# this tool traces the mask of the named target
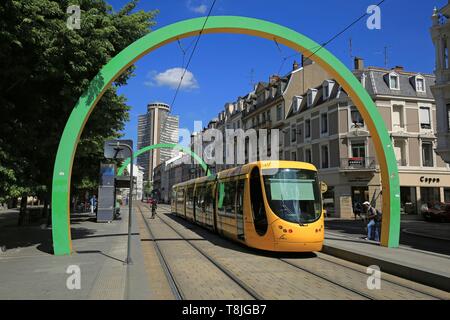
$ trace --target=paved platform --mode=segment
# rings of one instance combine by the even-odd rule
[[[248,295],[212,266],[209,261],[198,254],[167,225],[172,226],[222,264],[266,299],[359,299],[363,298],[386,299],[419,299],[437,297],[448,299],[448,294],[428,286],[450,291],[450,261],[448,256],[408,248],[388,249],[360,239],[355,235],[350,236],[327,230],[324,252],[310,255],[275,255],[253,250],[225,239],[216,234],[171,215],[169,207],[161,205],[158,209],[163,210],[157,219],[149,219],[148,208],[141,211],[136,203],[132,232],[132,265],[124,265],[127,249],[128,207],[121,207],[122,219],[107,223],[96,223],[94,217],[88,214],[72,215],[71,222],[74,253],[70,256],[56,257],[52,255],[51,230],[38,224],[27,227],[17,227],[17,212],[9,211],[4,215],[0,214],[0,247],[4,247],[5,251],[0,250],[0,299],[175,299],[154,246],[156,240],[161,247],[177,281],[187,298],[210,299],[248,299]],[[367,265],[378,265],[385,274],[383,289],[377,293],[366,288],[366,269]],[[76,290],[67,289],[67,267],[77,265],[81,271],[81,288]],[[149,232],[151,228],[155,238]]]
[[[438,254],[402,246],[398,248],[391,248],[381,247],[377,242],[359,239],[352,236],[347,236],[340,233],[330,231],[326,231],[326,239],[324,245],[323,252],[343,259],[367,266],[374,265],[379,266],[382,272],[385,272],[446,291],[450,291],[450,257],[446,255]]]
[[[141,242],[139,236],[137,224],[133,223],[132,251],[133,265],[124,265],[127,251],[128,217],[128,207],[122,207],[122,219],[107,223],[95,223],[95,217],[88,215],[71,215],[71,225],[74,253],[70,256],[57,257],[52,254],[51,235],[51,229],[39,226],[17,227],[17,218],[12,210],[1,217],[2,227],[0,234],[0,247],[4,247],[6,251],[0,253],[0,299],[135,299],[153,299],[153,293],[148,283],[141,250]],[[70,265],[79,266],[81,274],[81,289],[69,290],[66,284],[70,275],[66,271]]]
[[[429,222],[421,220],[417,219],[402,219],[400,227],[401,231],[400,236],[400,244],[405,247],[434,253],[443,254],[450,256],[450,223]],[[326,230],[361,239],[361,238],[366,236],[365,225],[361,220],[346,219],[326,218],[325,221],[325,226]]]

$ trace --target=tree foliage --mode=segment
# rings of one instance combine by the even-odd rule
[[[0,4],[0,69],[2,73],[0,80],[0,201],[37,188],[43,185],[50,188],[54,161],[60,137],[71,111],[77,100],[97,73],[110,59],[127,46],[150,31],[157,11],[136,11],[137,0],[131,1],[116,13],[104,0],[3,0]],[[104,139],[117,138],[128,118],[129,107],[124,96],[117,95],[117,88],[125,84],[132,75],[133,67],[124,72],[104,95],[87,123],[77,150],[73,171],[72,183],[77,187],[95,186],[98,174]],[[81,9],[81,29],[72,30],[66,26],[70,14],[65,12],[69,6],[78,4]]]

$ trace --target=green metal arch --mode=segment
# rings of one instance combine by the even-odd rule
[[[260,37],[283,44],[308,56],[313,54],[313,60],[321,66],[333,77],[337,80],[350,96],[365,120],[371,133],[380,167],[383,191],[383,215],[381,245],[391,247],[397,247],[399,242],[400,224],[400,191],[398,169],[391,140],[382,118],[370,96],[348,68],[325,48],[313,53],[319,44],[298,32],[276,24],[252,18],[231,16],[214,16],[205,21],[205,17],[187,20],[172,24],[150,33],[134,42],[109,61],[94,78],[85,92],[79,99],[68,120],[61,138],[56,157],[54,166],[52,196],[52,226],[54,255],[61,255],[71,254],[72,248],[70,225],[70,186],[72,166],[74,157],[81,133],[92,111],[105,91],[118,76],[144,55],[168,43],[187,37],[197,35],[201,32],[205,34],[210,33],[223,33],[246,34]]]
[[[166,148],[171,149],[175,149],[180,150],[189,155],[198,162],[205,172],[207,176],[211,175],[207,165],[201,157],[199,156],[189,148],[182,146],[178,144],[156,144],[149,146],[145,147],[133,153],[133,159],[144,153],[156,149]],[[117,175],[119,176],[123,175],[124,169],[131,163],[131,158],[127,158],[118,170]]]

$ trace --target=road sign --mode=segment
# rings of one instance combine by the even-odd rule
[[[131,140],[109,140],[104,142],[104,154],[105,158],[110,159],[126,159],[131,157],[131,155],[129,149],[125,147],[116,145],[118,144],[118,143],[122,145],[127,145],[131,147],[132,150],[133,146],[133,141]]]

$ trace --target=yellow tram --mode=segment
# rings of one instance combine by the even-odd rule
[[[171,201],[172,212],[186,219],[215,231],[224,236],[254,248],[271,251],[292,252],[308,252],[321,250],[324,238],[324,216],[322,208],[322,198],[316,169],[312,164],[292,161],[259,161],[220,172],[212,176],[190,180],[173,186]]]

